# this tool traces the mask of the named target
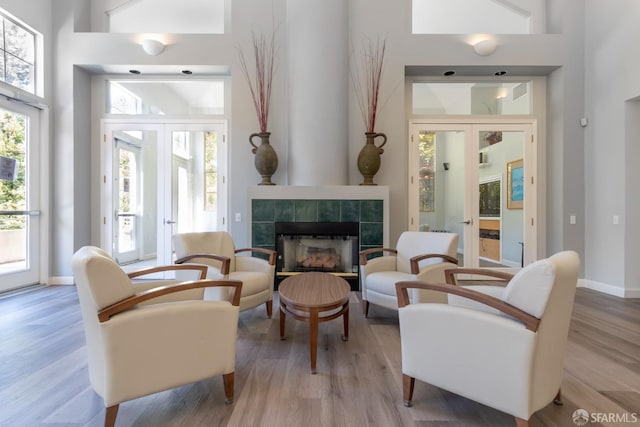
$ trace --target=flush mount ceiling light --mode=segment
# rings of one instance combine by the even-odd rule
[[[486,56],[490,55],[495,52],[497,45],[495,39],[491,38],[487,38],[483,39],[480,39],[472,43],[474,50],[478,55],[482,56]]]
[[[165,47],[164,43],[158,40],[152,39],[144,39],[141,43],[142,48],[148,55],[153,56],[159,55],[163,51]]]

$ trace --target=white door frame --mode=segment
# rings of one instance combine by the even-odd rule
[[[123,130],[154,130],[158,132],[158,189],[164,190],[158,192],[159,221],[157,234],[158,244],[166,249],[163,253],[157,253],[157,260],[159,264],[171,264],[171,227],[165,227],[171,224],[171,173],[172,169],[170,131],[179,128],[186,130],[208,130],[214,127],[223,129],[223,138],[218,147],[218,158],[224,161],[218,171],[222,179],[218,179],[219,191],[220,214],[217,225],[222,229],[226,228],[228,214],[227,191],[227,173],[228,153],[226,137],[227,129],[227,121],[219,119],[208,120],[198,119],[136,119],[101,119],[100,124],[101,133],[103,143],[100,152],[100,176],[101,188],[100,207],[101,217],[100,246],[111,254],[113,249],[114,217],[113,195],[115,190],[113,186],[113,151],[112,144],[114,131]]]
[[[470,150],[473,155],[465,155],[465,172],[464,217],[471,222],[466,226],[465,235],[472,238],[464,238],[464,253],[471,255],[473,261],[478,260],[478,245],[475,236],[479,236],[479,215],[478,211],[479,199],[478,189],[479,179],[478,156],[479,149],[475,135],[478,129],[487,130],[487,125],[496,130],[525,132],[524,161],[524,167],[526,172],[524,197],[525,201],[523,213],[525,221],[524,234],[525,247],[524,252],[524,264],[526,265],[538,259],[539,250],[538,246],[540,233],[538,215],[538,185],[541,181],[537,177],[538,165],[537,120],[533,118],[507,118],[502,116],[498,118],[446,118],[413,119],[409,121],[409,147],[411,147],[411,137],[419,130],[450,131],[465,131],[465,150]],[[408,221],[409,229],[417,227],[417,222],[412,225],[412,216],[417,210],[417,197],[413,196],[411,180],[414,171],[409,164],[408,171],[409,204],[408,209],[409,216]],[[410,153],[408,159],[412,159]]]
[[[48,135],[49,117],[49,109],[43,105],[32,106],[18,101],[12,101],[7,98],[0,98],[0,108],[29,117],[29,123],[26,130],[27,145],[28,193],[27,209],[29,220],[29,238],[27,252],[27,269],[0,275],[0,292],[7,291],[35,284],[44,284],[49,282],[49,254],[48,250],[49,234],[49,222],[46,218],[49,210],[49,196],[48,187],[50,179]]]

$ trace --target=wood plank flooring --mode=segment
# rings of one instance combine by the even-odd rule
[[[279,341],[277,300],[274,304],[274,319],[267,319],[263,306],[241,314],[237,351],[235,403],[225,405],[221,376],[121,404],[117,422],[118,427],[131,426],[413,426],[419,427],[514,426],[513,417],[416,380],[413,408],[402,406],[401,367],[397,313],[371,305],[369,319],[363,318],[358,293],[351,293],[350,340],[344,343],[340,338],[342,323],[340,319],[320,324],[317,375],[309,374],[308,325],[287,318],[287,340]],[[103,402],[89,386],[83,328],[75,288],[70,286],[52,286],[0,299],[0,427],[67,426],[102,426],[104,414]],[[564,407],[549,405],[533,416],[533,427],[573,427],[572,414],[578,407],[593,412],[640,415],[640,300],[624,300],[584,289],[578,289],[572,320],[563,385]],[[593,426],[640,425],[636,423],[604,422],[587,424]]]

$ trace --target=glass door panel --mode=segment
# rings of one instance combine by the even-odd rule
[[[524,228],[523,203],[524,152],[525,130],[506,130],[502,127],[495,128],[485,126],[477,129],[475,135],[479,142],[479,209],[479,253],[481,266],[496,267],[521,267],[524,262]],[[513,203],[513,198],[517,199],[517,203]]]
[[[171,242],[171,236],[175,233],[222,230],[226,228],[224,198],[224,185],[225,180],[223,163],[218,160],[224,157],[224,126],[211,124],[204,126],[200,124],[182,125],[168,125],[167,130],[171,143],[171,196],[166,211],[170,213],[170,222],[172,226],[170,230],[165,230],[167,242]]]
[[[153,264],[157,251],[157,197],[158,191],[157,176],[158,130],[142,130],[136,127],[124,130],[113,131],[114,154],[113,158],[114,194],[113,204],[115,209],[113,232],[113,254],[117,262],[122,265],[146,261]]]
[[[466,156],[466,147],[468,143],[468,134],[463,130],[432,125],[414,125],[412,129],[410,180],[410,208],[409,229],[414,230],[440,232],[451,232],[459,234],[458,257],[462,264],[467,257],[465,221],[471,216],[468,212],[469,204],[466,198],[465,187],[467,179]]]
[[[39,163],[37,143],[39,112],[35,109],[20,105],[9,104],[5,107],[2,101],[0,108],[0,292],[39,282],[40,227],[39,212]]]

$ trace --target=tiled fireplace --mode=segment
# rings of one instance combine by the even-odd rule
[[[249,197],[251,233],[251,246],[277,250],[278,234],[282,234],[287,225],[291,226],[291,234],[305,237],[304,242],[313,248],[312,251],[319,251],[318,247],[328,245],[328,240],[343,238],[326,236],[336,230],[355,226],[357,233],[357,242],[356,251],[373,247],[388,246],[389,203],[388,186],[321,186],[317,187],[303,186],[258,186],[249,189]],[[348,258],[349,265],[346,271],[334,273],[342,276],[350,283],[352,290],[359,290],[357,257],[342,255],[341,264]],[[305,261],[310,270],[324,271],[331,261],[326,253],[322,254],[318,252],[316,256]],[[279,252],[277,283],[289,275],[299,273],[299,271],[279,271],[289,269],[290,261],[285,262],[282,246]],[[318,237],[321,243],[309,244],[309,237]],[[313,224],[318,223],[318,231],[313,231]],[[304,223],[304,232],[297,231]],[[337,227],[330,227],[334,222]]]

